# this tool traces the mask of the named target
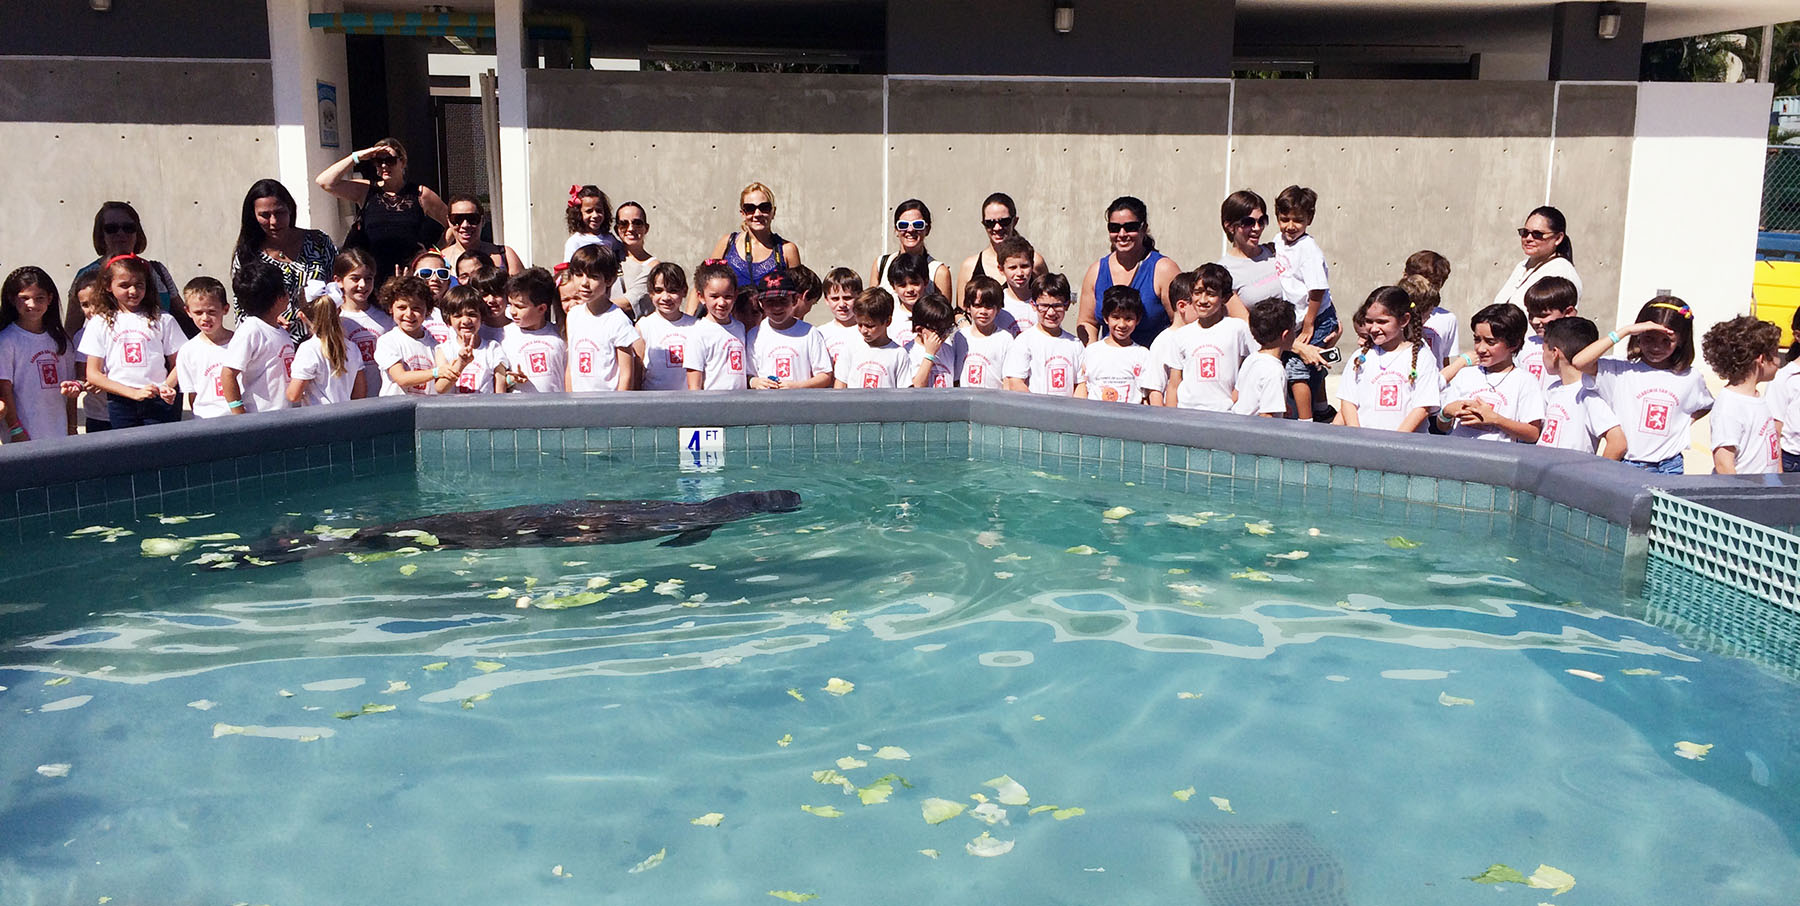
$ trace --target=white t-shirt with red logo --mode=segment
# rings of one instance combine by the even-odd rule
[[[429,381],[406,389],[393,381],[389,370],[398,363],[407,371],[428,371],[435,367],[435,353],[436,341],[429,332],[422,332],[419,338],[411,337],[403,330],[396,328],[382,335],[377,342],[375,359],[381,375],[380,396],[395,396],[407,393],[418,395],[431,395],[436,393],[435,381]]]
[[[846,347],[835,366],[834,379],[853,389],[872,389],[910,387],[913,367],[911,356],[905,348],[891,338],[882,346],[872,347],[860,341]]]
[[[567,313],[569,377],[571,391],[613,391],[618,389],[618,350],[633,347],[639,339],[638,331],[624,311],[612,304],[598,315],[592,314],[586,304],[576,306]]]
[[[505,326],[501,346],[505,361],[511,369],[524,373],[526,382],[512,386],[515,392],[534,393],[551,393],[564,392],[569,348],[554,326],[546,324],[536,329],[526,330],[515,323]]]
[[[435,307],[426,315],[422,322],[425,330],[440,345],[448,341],[454,333],[453,328],[443,319],[440,308]]]
[[[1194,322],[1176,329],[1168,361],[1169,367],[1182,373],[1176,393],[1178,408],[1229,412],[1233,403],[1232,395],[1238,371],[1245,358],[1259,349],[1242,319],[1224,317],[1210,327]]]
[[[1661,462],[1679,454],[1690,445],[1690,430],[1694,417],[1710,409],[1714,401],[1700,372],[1693,368],[1680,372],[1659,369],[1645,363],[1604,357],[1597,364],[1595,387],[1618,417],[1627,439],[1626,459],[1639,462]]]
[[[1538,422],[1545,418],[1543,393],[1538,379],[1522,368],[1516,366],[1498,376],[1491,375],[1482,365],[1460,369],[1442,395],[1442,402],[1446,404],[1460,400],[1475,400],[1491,406],[1497,415],[1524,423]],[[1490,441],[1512,442],[1516,439],[1497,427],[1465,425],[1459,421],[1450,430],[1451,435]]]
[[[375,360],[375,346],[381,336],[393,329],[393,321],[387,314],[377,309],[354,311],[340,309],[340,321],[346,342],[355,344],[361,353],[368,392],[375,393],[381,386],[381,371]]]
[[[1353,359],[1343,376],[1339,391],[1340,402],[1356,406],[1359,424],[1363,427],[1384,430],[1397,430],[1410,413],[1417,409],[1436,410],[1440,406],[1443,384],[1437,365],[1430,360],[1430,350],[1420,348],[1415,367],[1412,343],[1401,342],[1391,351],[1383,351],[1378,346],[1357,354],[1365,359],[1360,366]],[[1421,421],[1416,431],[1426,432],[1425,422]]]
[[[1287,409],[1286,394],[1286,370],[1280,356],[1267,354],[1259,350],[1246,358],[1239,369],[1236,380],[1237,398],[1230,411],[1237,414],[1254,416],[1264,414],[1285,415]]]
[[[1783,366],[1765,388],[1765,398],[1774,417],[1782,426],[1780,441],[1782,450],[1792,455],[1800,455],[1800,359]]]
[[[476,338],[476,344],[469,361],[458,374],[450,393],[463,394],[497,393],[495,375],[505,365],[505,356],[498,340],[486,338],[478,334]],[[446,344],[440,344],[436,351],[438,367],[447,369],[460,350],[460,340],[454,338]]]
[[[956,386],[963,371],[968,352],[967,340],[960,331],[953,334],[940,345],[929,373],[927,387],[934,388],[950,388]],[[917,343],[916,336],[914,341],[905,345],[910,355],[908,370],[900,379],[901,386],[911,386],[911,381],[927,352]]]
[[[1434,367],[1441,367],[1446,359],[1460,354],[1459,323],[1454,313],[1440,306],[1428,316],[1423,327],[1423,335],[1425,343],[1433,360]]]
[[[314,336],[301,344],[297,349],[290,373],[292,379],[309,381],[304,391],[301,405],[310,406],[351,401],[356,376],[363,371],[365,364],[359,347],[354,342],[345,341],[345,366],[342,374],[334,374],[320,337]]]
[[[1080,382],[1086,385],[1086,395],[1089,399],[1137,404],[1143,400],[1142,378],[1150,363],[1150,353],[1148,347],[1142,345],[1116,346],[1104,338],[1087,346],[1083,352]]]
[[[1716,398],[1709,418],[1712,450],[1722,447],[1735,447],[1735,465],[1737,474],[1765,474],[1781,472],[1780,440],[1776,430],[1774,413],[1762,397],[1724,390]]]
[[[1080,379],[1085,350],[1078,337],[1069,331],[1061,330],[1054,336],[1035,326],[1017,336],[1009,349],[1004,373],[1005,377],[1026,380],[1029,391],[1036,394],[1071,397]]]
[[[774,329],[766,321],[750,331],[747,338],[752,375],[784,382],[804,381],[820,374],[831,373],[833,364],[824,336],[805,321],[797,321],[784,329]]]
[[[1014,334],[1001,327],[997,319],[995,329],[991,334],[983,335],[972,326],[960,327],[957,336],[962,339],[965,349],[958,381],[961,386],[967,388],[1002,389],[1005,365],[1009,349],[1016,340]]]
[[[227,348],[224,365],[238,371],[244,412],[272,411],[292,407],[285,394],[297,348],[287,331],[258,317],[242,319]]]
[[[170,313],[160,311],[155,322],[138,313],[119,310],[110,324],[100,314],[88,319],[86,332],[77,351],[83,355],[103,360],[106,374],[112,380],[129,387],[140,388],[164,381],[168,375],[167,358],[176,355],[187,339]]]
[[[854,322],[844,323],[833,321],[816,327],[825,343],[833,368],[844,349],[850,344],[862,342]]]
[[[1612,409],[1597,392],[1590,378],[1585,378],[1576,384],[1554,383],[1544,394],[1544,424],[1537,445],[1595,454],[1602,437],[1620,424]]]
[[[1001,313],[1002,317],[996,320],[997,328],[1008,330],[1015,338],[1035,328],[1038,322],[1037,311],[1029,300],[1022,300],[1014,297],[1009,286],[1003,286],[1003,303]]]
[[[1173,365],[1171,360],[1180,328],[1172,327],[1159,332],[1149,345],[1149,357],[1144,374],[1139,381],[1146,392],[1166,392],[1170,369]]]
[[[201,334],[185,344],[177,355],[176,371],[179,388],[182,392],[192,394],[191,410],[196,418],[208,418],[229,414],[229,406],[224,397],[221,370],[225,365],[228,347],[217,345]]]
[[[703,373],[702,389],[746,390],[749,362],[743,325],[735,320],[723,325],[709,317],[698,321],[689,332],[689,348],[686,352],[685,368],[690,371],[698,371]]]
[[[636,327],[646,346],[643,390],[686,390],[686,352],[697,320],[693,315],[681,314],[673,323],[654,310],[638,321]]]
[[[1534,334],[1527,337],[1523,346],[1515,357],[1515,366],[1527,372],[1539,381],[1540,389],[1546,391],[1560,380],[1558,376],[1547,368],[1544,362],[1544,341],[1541,335]]]
[[[32,333],[16,322],[0,332],[0,380],[10,381],[19,421],[33,440],[66,435],[69,427],[68,399],[61,394],[61,382],[78,379],[73,372],[74,343],[65,343],[64,352],[58,353],[56,341],[48,332]]]

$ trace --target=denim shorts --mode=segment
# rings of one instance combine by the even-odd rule
[[[1659,462],[1653,462],[1630,460],[1623,460],[1624,464],[1643,470],[1658,474],[1670,474],[1677,475],[1684,474],[1684,456],[1680,453]]]
[[[1289,383],[1305,381],[1315,383],[1315,391],[1322,392],[1322,381],[1329,371],[1328,367],[1317,367],[1309,365],[1296,354],[1290,352],[1283,356],[1286,378]],[[1339,322],[1335,307],[1326,307],[1316,314],[1313,334],[1305,341],[1312,345],[1318,346],[1338,328]]]
[[[1783,450],[1781,454],[1782,467],[1782,471],[1790,473],[1800,472],[1800,455]]]

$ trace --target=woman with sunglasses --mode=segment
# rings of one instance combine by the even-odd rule
[[[315,178],[318,186],[331,194],[359,205],[359,221],[368,249],[377,260],[376,289],[389,278],[400,274],[405,265],[422,249],[436,245],[449,219],[449,208],[434,190],[406,180],[407,155],[404,146],[396,138],[384,138],[371,147],[354,152],[328,167]],[[352,175],[360,166],[372,176],[358,177]]]
[[[1106,210],[1106,225],[1111,247],[1109,253],[1088,269],[1082,283],[1078,332],[1084,344],[1099,340],[1105,332],[1101,325],[1101,297],[1112,285],[1129,286],[1138,292],[1146,313],[1132,334],[1133,342],[1148,347],[1158,334],[1175,323],[1171,315],[1172,306],[1167,305],[1169,284],[1180,271],[1178,264],[1157,250],[1149,228],[1146,204],[1135,197],[1123,196],[1114,200]]]
[[[1020,219],[1013,199],[1006,193],[996,192],[987,197],[981,208],[981,225],[990,244],[980,252],[964,261],[959,269],[957,286],[966,286],[974,276],[988,276],[1005,283],[997,258],[999,245],[1018,234],[1017,227]],[[1041,254],[1033,251],[1033,276],[1047,273],[1047,265]]]
[[[1245,188],[1231,194],[1221,204],[1221,227],[1227,241],[1226,253],[1216,262],[1226,268],[1233,278],[1233,293],[1227,301],[1228,315],[1247,320],[1250,307],[1263,300],[1284,297],[1273,243],[1261,243],[1261,236],[1269,221],[1266,204],[1260,195]]]
[[[772,222],[776,212],[772,191],[760,182],[751,182],[740,194],[741,230],[720,238],[709,258],[723,260],[733,269],[740,287],[752,286],[766,274],[782,269],[797,267],[802,263],[797,245],[773,232]]]
[[[613,298],[626,300],[634,321],[649,314],[655,308],[650,300],[649,280],[651,271],[662,262],[647,250],[645,243],[649,229],[646,210],[642,205],[634,201],[628,201],[618,206],[614,219],[614,231],[623,246],[619,259],[620,275],[613,288]]]
[[[451,243],[442,248],[442,257],[449,262],[458,262],[464,254],[472,253],[481,256],[494,267],[509,274],[521,273],[524,269],[521,259],[511,247],[497,244],[485,239],[482,234],[486,220],[485,209],[477,196],[465,193],[452,194],[448,201],[449,228],[447,237]]]
[[[1564,215],[1557,208],[1545,205],[1534,209],[1517,232],[1525,258],[1515,267],[1494,298],[1494,304],[1510,303],[1523,309],[1526,291],[1539,280],[1552,276],[1562,277],[1574,283],[1578,296],[1582,285],[1572,260],[1572,245],[1565,232],[1566,222]]]
[[[121,201],[107,201],[96,211],[92,236],[93,245],[98,257],[77,272],[76,280],[97,271],[104,262],[121,255],[141,255],[147,247],[147,239],[139,215],[129,203]],[[146,289],[156,294],[163,311],[169,312],[186,335],[191,338],[199,331],[188,315],[177,283],[164,265],[157,261],[144,259],[152,278],[152,285]],[[71,334],[82,326],[83,319],[80,306],[71,304],[65,315],[65,326]]]
[[[872,266],[868,285],[881,287],[891,294],[894,290],[887,276],[888,265],[896,255],[913,254],[923,259],[931,282],[947,300],[951,296],[951,275],[948,265],[932,257],[926,249],[925,242],[931,228],[931,214],[925,203],[917,199],[909,199],[900,203],[895,209],[894,231],[899,241],[899,252],[880,255]]]
[[[230,268],[234,275],[246,264],[259,260],[272,265],[281,273],[288,300],[279,318],[297,344],[311,337],[311,332],[304,315],[308,304],[304,289],[310,281],[327,282],[333,279],[332,271],[338,250],[328,235],[318,230],[299,228],[292,222],[297,203],[282,183],[273,179],[262,179],[253,184],[247,192],[241,209],[240,228]]]

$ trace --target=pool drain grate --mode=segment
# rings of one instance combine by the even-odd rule
[[[1337,861],[1300,823],[1254,825],[1234,823],[1177,821],[1194,847],[1194,876],[1208,906],[1348,906],[1344,873]]]

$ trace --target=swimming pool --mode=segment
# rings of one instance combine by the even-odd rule
[[[1750,662],[1709,653],[1647,623],[1607,570],[1549,560],[1461,488],[1460,507],[1334,507],[1253,478],[1200,481],[1089,473],[1080,454],[994,463],[925,425],[918,446],[770,445],[713,473],[681,473],[650,434],[603,450],[427,429],[417,436],[417,469],[319,487],[262,484],[215,507],[92,522],[130,532],[29,539],[0,555],[21,588],[0,618],[5,747],[0,753],[0,883],[9,903],[168,900],[273,903],[337,901],[751,902],[816,895],[819,902],[1201,902],[1445,903],[1487,894],[1471,877],[1537,879],[1543,890],[1502,881],[1508,902],[1550,901],[1568,874],[1578,903],[1789,902],[1800,820],[1794,681]],[[419,514],[576,497],[689,499],[774,487],[801,491],[804,509],[730,524],[693,546],[533,547],[214,569],[232,546],[277,528],[340,530]],[[138,556],[144,539],[225,536],[168,559]]]

